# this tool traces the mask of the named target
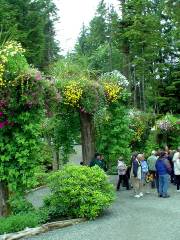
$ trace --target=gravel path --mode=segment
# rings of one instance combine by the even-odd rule
[[[133,198],[132,191],[123,190],[117,193],[117,199],[111,208],[110,208],[100,217],[94,221],[90,221],[77,225],[49,232],[32,238],[27,238],[30,240],[131,240],[180,240],[180,193],[176,193],[175,187],[171,186],[170,192],[171,198],[166,199],[158,198],[154,190],[149,194],[140,199]]]

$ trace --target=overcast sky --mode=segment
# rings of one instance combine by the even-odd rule
[[[64,54],[72,50],[79,34],[83,23],[87,26],[89,22],[93,17],[97,8],[97,6],[100,1],[101,0],[54,0],[57,7],[58,6],[60,19],[56,26],[57,39],[60,41],[60,45],[63,50]],[[118,9],[118,4],[119,4],[118,0],[106,0],[104,1],[108,4],[113,4],[116,9]]]

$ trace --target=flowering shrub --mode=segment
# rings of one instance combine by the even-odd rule
[[[15,41],[7,41],[0,49],[0,87],[7,87],[8,82],[8,78],[7,80],[4,75],[7,70],[7,65],[10,60],[18,54],[22,55],[25,51],[22,47],[20,43],[18,43]]]
[[[46,92],[51,88],[51,84],[44,79],[39,71],[30,67],[27,62],[23,54],[24,50],[22,49],[21,45],[15,42],[6,42],[1,48],[1,52],[0,61],[3,66],[3,75],[1,75],[0,84],[1,82],[0,89],[0,181],[5,182],[11,192],[21,190],[34,184],[33,180],[34,170],[42,159],[41,152],[42,147],[41,132],[41,124],[45,114]],[[48,102],[51,102],[51,98],[48,98]]]
[[[134,131],[133,142],[140,141],[141,141],[141,139],[146,127],[146,123],[147,119],[146,118],[143,114],[143,113],[139,111],[134,111],[136,110],[132,109],[129,112],[130,124],[130,128]]]
[[[167,114],[155,122],[155,124],[151,129],[151,131],[147,140],[145,149],[148,154],[150,154],[151,151],[155,149],[162,148],[164,148],[164,146],[168,145],[170,148],[175,149],[179,146],[180,139],[179,130],[180,132],[180,127],[178,123],[179,117],[178,115],[176,118],[176,116],[169,114]]]
[[[78,83],[79,82],[72,81],[70,82],[69,82],[67,86],[66,85],[63,92],[64,98],[64,103],[67,104],[68,104],[73,107],[79,107],[79,102],[82,95],[83,91],[81,87]]]
[[[116,102],[121,96],[124,89],[120,84],[118,80],[113,77],[113,79],[112,80],[110,75],[108,79],[102,77],[98,80],[92,80],[87,77],[83,77],[79,80],[81,81],[75,80],[71,80],[65,81],[64,86],[61,86],[60,90],[62,94],[64,100],[63,102],[68,105],[73,106],[71,107],[78,108],[81,112],[92,113],[90,114],[95,113],[99,109],[104,106],[113,102]]]
[[[165,115],[164,117],[157,121],[154,127],[155,130],[163,131],[165,132],[174,130],[178,128],[178,118],[177,118],[174,116],[170,114]]]
[[[128,82],[126,78],[119,72],[115,71],[108,73],[103,74],[99,77],[95,76],[93,72],[89,72],[88,70],[83,68],[77,64],[72,63],[67,61],[60,61],[54,64],[54,68],[51,69],[51,72],[54,78],[57,79],[57,85],[60,92],[63,98],[63,103],[77,109],[82,112],[86,113],[93,114],[101,109],[114,102],[118,101],[118,99],[124,100],[126,98],[127,100],[126,87],[128,86]]]
[[[115,102],[118,98],[119,94],[122,89],[122,87],[121,87],[116,84],[109,83],[105,83],[104,86],[106,96],[109,102]]]
[[[172,129],[173,127],[172,123],[170,121],[166,120],[161,120],[157,122],[156,125],[157,128],[162,131],[168,131]]]

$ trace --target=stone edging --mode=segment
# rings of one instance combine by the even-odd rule
[[[16,233],[12,233],[1,235],[0,236],[0,240],[15,240],[30,236],[38,235],[38,234],[42,233],[56,229],[67,227],[72,225],[80,223],[85,221],[87,220],[83,218],[79,218],[77,219],[73,219],[69,220],[59,221],[43,224],[42,226],[34,228],[27,228],[24,230],[20,231]]]

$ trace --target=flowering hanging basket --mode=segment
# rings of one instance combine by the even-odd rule
[[[156,125],[157,129],[161,130],[162,131],[169,131],[173,129],[173,125],[170,121],[166,120],[161,120],[157,122]]]

